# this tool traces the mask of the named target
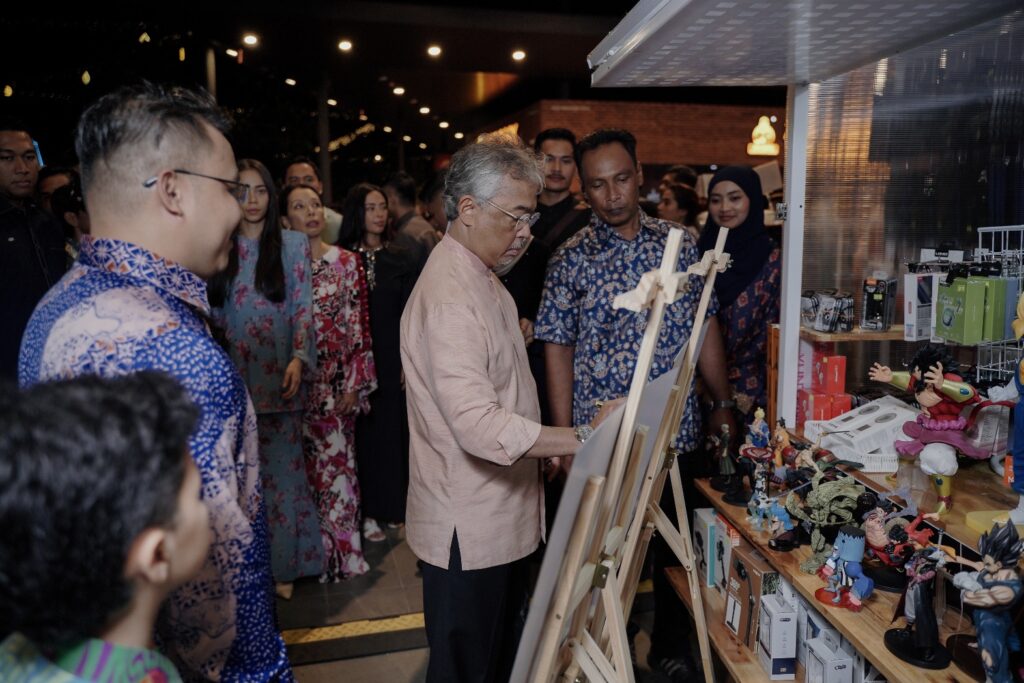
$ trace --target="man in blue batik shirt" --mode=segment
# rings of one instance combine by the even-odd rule
[[[178,379],[201,410],[201,419],[188,444],[201,476],[201,496],[209,509],[214,541],[199,576],[172,593],[157,625],[158,647],[170,657],[186,680],[247,681],[293,681],[275,618],[265,515],[260,485],[255,413],[243,381],[226,353],[216,344],[206,325],[210,312],[204,280],[224,268],[248,187],[239,183],[234,153],[225,135],[229,124],[208,95],[147,85],[125,88],[101,98],[84,113],[77,129],[76,146],[92,227],[91,236],[82,242],[79,261],[37,306],[22,341],[19,374],[21,385],[88,374],[114,376],[146,369],[161,369]]]
[[[646,325],[647,313],[612,309],[614,296],[635,289],[644,273],[659,268],[670,228],[682,226],[646,216],[638,207],[643,176],[637,160],[635,136],[624,130],[598,130],[578,142],[575,154],[585,196],[593,210],[592,222],[562,245],[550,260],[534,336],[545,343],[549,399],[554,425],[569,426],[587,423],[597,413],[597,402],[627,395]],[[655,542],[655,575],[656,611],[650,662],[674,680],[686,680],[693,668],[686,652],[688,616],[670,609],[678,604],[658,565],[678,564],[669,550]],[[709,431],[718,434],[722,424],[728,424],[733,435],[737,430],[725,367],[725,354],[716,315],[717,300],[712,296],[704,327],[705,337],[697,367],[713,403]],[[672,368],[675,358],[689,339],[702,290],[699,280],[690,279],[691,290],[667,308],[649,379],[654,379]],[[684,453],[695,451],[700,441],[701,426],[697,396],[691,391],[674,445]],[[684,271],[700,258],[693,238],[685,233],[677,270]],[[691,458],[683,457],[679,463],[685,470]]]

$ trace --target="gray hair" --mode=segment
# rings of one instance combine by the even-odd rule
[[[462,148],[453,155],[445,180],[444,204],[446,216],[449,221],[456,219],[459,213],[458,204],[459,198],[468,195],[488,200],[493,198],[507,178],[519,181],[525,181],[536,184],[538,194],[544,187],[542,157],[523,143],[518,136],[494,134],[481,137],[476,142]]]

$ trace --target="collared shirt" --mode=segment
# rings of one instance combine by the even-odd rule
[[[575,347],[573,367],[573,422],[577,425],[590,422],[597,413],[596,401],[625,396],[628,392],[648,317],[648,311],[637,313],[624,309],[616,310],[611,306],[616,295],[635,289],[644,273],[659,268],[670,228],[680,226],[670,222],[649,217],[640,211],[641,230],[633,239],[627,240],[595,215],[588,226],[576,234],[557,251],[550,261],[540,308],[535,325],[535,337],[542,341]],[[671,369],[678,353],[688,341],[702,291],[702,280],[691,277],[689,291],[665,310],[664,320],[649,377],[653,379]],[[685,451],[695,450],[699,441],[699,411],[696,395],[691,390],[675,445]],[[684,232],[677,270],[683,271],[699,260],[695,240]],[[717,299],[712,295],[707,316],[717,313]]]
[[[204,677],[215,680],[292,680],[284,645],[276,629],[265,516],[260,483],[255,413],[242,379],[228,356],[210,336],[205,320],[210,314],[204,281],[179,265],[135,245],[118,240],[83,238],[78,263],[43,299],[30,320],[24,336],[19,369],[21,385],[88,374],[116,376],[144,369],[162,370],[177,378],[200,408],[202,417],[188,444],[201,476],[201,496],[209,508],[214,539],[207,561],[196,578],[172,593],[157,629],[164,649],[187,679]]]
[[[0,643],[0,680],[8,683],[181,683],[181,678],[172,663],[156,651],[119,645],[96,639],[88,639],[63,654],[54,662],[47,660],[39,651],[33,643],[19,633],[13,633]]]
[[[449,235],[435,248],[415,286],[401,319],[401,352],[406,381],[410,434],[410,479],[406,522],[408,544],[419,558],[435,566],[447,569],[453,532],[457,532],[464,571],[510,563],[531,553],[543,537],[543,486],[539,459],[521,457],[535,444],[541,430],[538,400],[514,303],[502,284],[479,258]]]
[[[580,230],[589,224],[591,217],[591,211],[585,208],[581,209],[577,208],[577,201],[575,196],[570,194],[555,204],[548,205],[538,202],[536,209],[540,216],[536,223],[532,226],[531,231],[535,238],[545,244],[551,252],[555,250]]]

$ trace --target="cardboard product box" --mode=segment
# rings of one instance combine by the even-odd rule
[[[863,463],[865,472],[895,472],[898,468],[898,456],[892,444],[896,439],[905,439],[902,429],[904,423],[916,420],[918,412],[903,402],[891,396],[885,396],[853,409],[837,418],[829,420],[823,427],[823,432],[831,432],[822,439],[822,447],[832,451],[837,457]]]
[[[758,659],[771,680],[795,680],[796,669],[797,610],[775,593],[761,598],[758,620]]]
[[[904,276],[904,340],[909,341],[918,341],[931,339],[934,335],[936,299],[941,275],[937,273],[909,273]]]
[[[798,364],[797,368],[798,376],[797,388],[811,389],[814,375],[814,362],[817,357],[832,355],[835,344],[827,342],[815,342],[800,338],[798,346]]]
[[[981,342],[984,322],[986,286],[982,279],[974,278],[956,278],[952,284],[941,281],[939,287],[938,306],[936,312],[936,335],[946,341],[964,345],[972,345]]]
[[[725,624],[747,647],[753,650],[757,641],[758,614],[761,597],[777,593],[780,577],[779,573],[772,568],[764,557],[747,542],[742,541],[732,549],[729,565],[729,577],[727,587],[725,615]]]
[[[812,420],[828,420],[831,416],[831,401],[828,394],[803,389],[799,389],[797,393],[797,426],[800,427],[806,422]]]
[[[741,538],[738,530],[720,515],[715,515],[714,549],[711,555],[711,563],[714,568],[713,574],[714,578],[713,585],[719,593],[725,595],[727,590],[730,562],[733,549],[740,544]]]
[[[846,362],[846,357],[841,355],[831,355],[816,351],[813,357],[813,370],[812,381],[810,389],[814,392],[829,394],[838,394],[845,392]]]
[[[970,258],[971,254],[971,250],[957,250],[926,248],[920,249],[920,260],[925,262],[930,261],[964,262],[965,258]]]
[[[830,409],[829,420],[838,417],[852,410],[852,395],[844,393],[832,394],[829,396],[830,400]]]
[[[885,331],[891,328],[895,317],[896,306],[897,280],[893,278],[878,278],[872,277],[864,279],[863,288],[863,300],[861,322],[861,328],[878,331]]]
[[[1015,335],[1012,327],[1012,323],[1016,318],[1017,303],[1021,293],[1021,280],[1016,277],[1006,277],[1006,292],[1004,304],[1004,329],[1002,339],[1014,339]]]
[[[864,654],[854,649],[852,654],[853,662],[853,670],[852,683],[888,683],[887,679],[878,670],[865,656]]]
[[[853,683],[853,657],[841,648],[833,650],[824,639],[820,637],[809,641],[805,666],[805,683]]]
[[[715,548],[716,514],[714,508],[702,508],[694,510],[693,537],[694,558],[698,571],[703,577],[706,586],[710,587],[715,585],[714,570],[716,565],[712,560]]]
[[[802,599],[793,584],[780,574],[778,591],[777,593],[781,598],[792,606],[797,609]]]
[[[841,637],[838,631],[828,623],[824,616],[808,601],[801,599],[798,610],[797,660],[806,667],[806,658],[809,641],[823,636],[829,642],[837,642]]]
[[[818,331],[830,333],[852,331],[854,316],[854,299],[850,293],[836,290],[827,290],[816,293],[820,302],[814,322],[813,328]]]
[[[1005,327],[1004,321],[1006,292],[1006,280],[1000,277],[989,277],[987,278],[968,278],[969,282],[976,281],[983,283],[986,289],[983,319],[982,336],[983,341],[1002,341]]]

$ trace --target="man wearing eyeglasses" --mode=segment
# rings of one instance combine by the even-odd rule
[[[200,408],[202,418],[188,445],[202,476],[202,496],[209,509],[214,541],[200,574],[169,597],[157,626],[159,647],[171,658],[187,680],[243,681],[293,680],[282,639],[276,630],[266,525],[260,482],[255,413],[241,376],[208,331],[209,308],[205,280],[226,266],[233,232],[239,222],[247,187],[239,183],[233,151],[225,136],[229,123],[207,94],[146,84],[105,95],[85,111],[78,125],[76,144],[91,221],[91,235],[83,238],[78,262],[42,301],[31,318],[22,345],[19,374],[22,385],[85,374],[116,375],[159,368],[177,378]]]
[[[531,375],[513,301],[492,271],[515,260],[527,242],[542,181],[537,157],[517,139],[498,136],[465,147],[454,155],[446,177],[445,208],[450,227],[427,261],[401,318],[401,353],[406,382],[410,430],[410,479],[406,520],[408,544],[423,563],[424,615],[430,654],[426,681],[507,681],[518,643],[516,621],[525,610],[527,585],[526,559],[538,546],[545,532],[541,459],[571,455],[608,411],[576,429],[541,426],[535,381]]]

